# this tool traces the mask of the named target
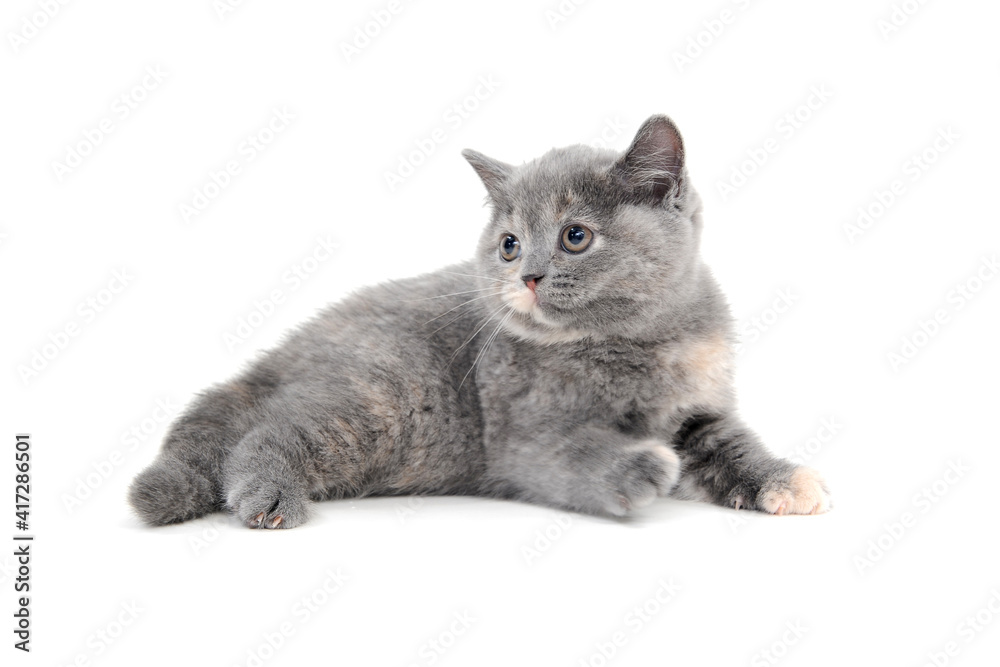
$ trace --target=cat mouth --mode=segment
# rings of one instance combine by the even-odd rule
[[[541,313],[541,301],[536,292],[527,288],[508,293],[504,297],[504,301],[516,312],[520,314],[532,316]]]
[[[534,290],[527,288],[507,293],[502,300],[516,313],[517,317],[512,318],[524,326],[534,325],[549,330],[557,330],[565,328],[550,316],[553,307],[552,303]]]

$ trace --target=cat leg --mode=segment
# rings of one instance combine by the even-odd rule
[[[197,398],[171,426],[156,460],[133,480],[128,493],[129,502],[142,520],[151,525],[164,525],[193,519],[224,508],[221,486],[222,469],[228,452],[251,426],[253,398],[250,387],[238,381],[212,388]]]
[[[831,509],[831,499],[828,487],[816,471],[773,456],[761,443],[758,437],[737,418],[730,415],[699,415],[686,419],[675,436],[674,444],[683,463],[683,475],[674,495],[681,498],[702,499],[737,509],[752,509],[773,514],[819,514]]]
[[[246,435],[233,450],[226,462],[223,480],[226,505],[248,527],[266,529],[290,528],[300,525],[308,518],[310,503],[307,494],[307,464],[306,445],[301,435],[290,425],[270,423],[256,428]]]
[[[666,496],[678,480],[681,462],[666,441],[652,439],[636,439],[614,430],[596,426],[581,426],[562,432],[549,424],[530,429],[520,429],[502,440],[488,445],[487,477],[501,495],[587,513],[620,516],[650,503],[658,496]]]

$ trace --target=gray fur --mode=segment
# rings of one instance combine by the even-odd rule
[[[792,464],[773,457],[735,415],[728,350],[734,335],[727,305],[699,255],[700,203],[685,171],[681,138],[669,119],[656,115],[646,122],[625,154],[579,146],[555,150],[517,168],[468,150],[464,154],[486,185],[493,211],[473,260],[416,278],[366,288],[310,320],[234,380],[202,394],[172,426],[158,459],[133,482],[129,499],[142,520],[154,525],[178,522],[228,507],[248,527],[289,528],[306,521],[312,500],[398,494],[466,494],[525,500],[588,513],[622,515],[668,493],[738,507],[806,512],[812,506]],[[577,255],[560,248],[560,234],[569,222],[593,230],[591,245]],[[509,263],[500,257],[499,244],[505,234],[514,234],[521,243],[521,256]],[[535,306],[524,278],[538,275]]]

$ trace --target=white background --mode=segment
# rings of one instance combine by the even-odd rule
[[[2,548],[3,664],[45,664],[379,665],[926,664],[986,665],[1000,652],[1000,580],[996,526],[998,281],[984,262],[1000,250],[995,211],[1000,7],[991,2],[909,3],[892,31],[893,2],[588,2],[556,21],[557,3],[407,2],[350,60],[342,50],[386,3],[246,2],[221,16],[210,0],[171,3],[71,2],[46,19],[34,1],[4,2],[0,56],[0,280],[3,318],[3,540],[13,530],[13,434],[33,434],[32,655],[12,650],[13,548]],[[779,518],[663,499],[628,522],[563,515],[545,508],[475,499],[377,499],[324,503],[308,525],[291,531],[249,531],[223,515],[161,530],[139,526],[123,500],[130,479],[153,459],[168,421],[156,402],[182,406],[200,389],[230,376],[289,328],[360,285],[425,271],[468,257],[486,218],[481,184],[458,152],[467,146],[516,164],[561,145],[599,140],[623,150],[642,121],[652,113],[669,113],[685,135],[690,172],[705,201],[704,254],[725,289],[745,335],[737,376],[744,417],[780,455],[802,451],[834,489],[836,507],[828,516]],[[394,190],[384,178],[439,127],[445,140]],[[231,159],[241,171],[190,221],[180,212]],[[240,144],[266,127],[276,107],[295,118],[249,161]],[[276,289],[284,299],[237,345],[225,340]],[[874,209],[898,179],[895,199],[859,236],[846,233],[861,207]],[[312,264],[319,237],[339,243],[335,257]],[[67,174],[53,166],[77,149],[88,154]],[[104,118],[112,129],[94,148],[85,144]],[[915,334],[918,345],[902,365],[891,360]],[[944,314],[932,337],[917,332],[938,310]],[[315,269],[301,285],[285,278],[296,266]],[[103,291],[123,269],[129,283],[116,294]],[[337,570],[347,581],[328,595],[323,582]],[[725,196],[735,170],[750,176]],[[166,73],[159,83],[145,76],[146,67]],[[679,588],[667,602],[661,580]],[[320,601],[306,615],[301,598]]]

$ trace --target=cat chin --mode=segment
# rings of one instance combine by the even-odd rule
[[[536,294],[526,288],[505,293],[502,299],[515,311],[523,315],[532,315],[540,311]]]
[[[590,335],[586,332],[561,326],[546,320],[540,309],[535,306],[530,314],[519,313],[519,315],[509,319],[504,326],[505,332],[522,340],[542,345],[552,345],[568,343],[584,339]]]

